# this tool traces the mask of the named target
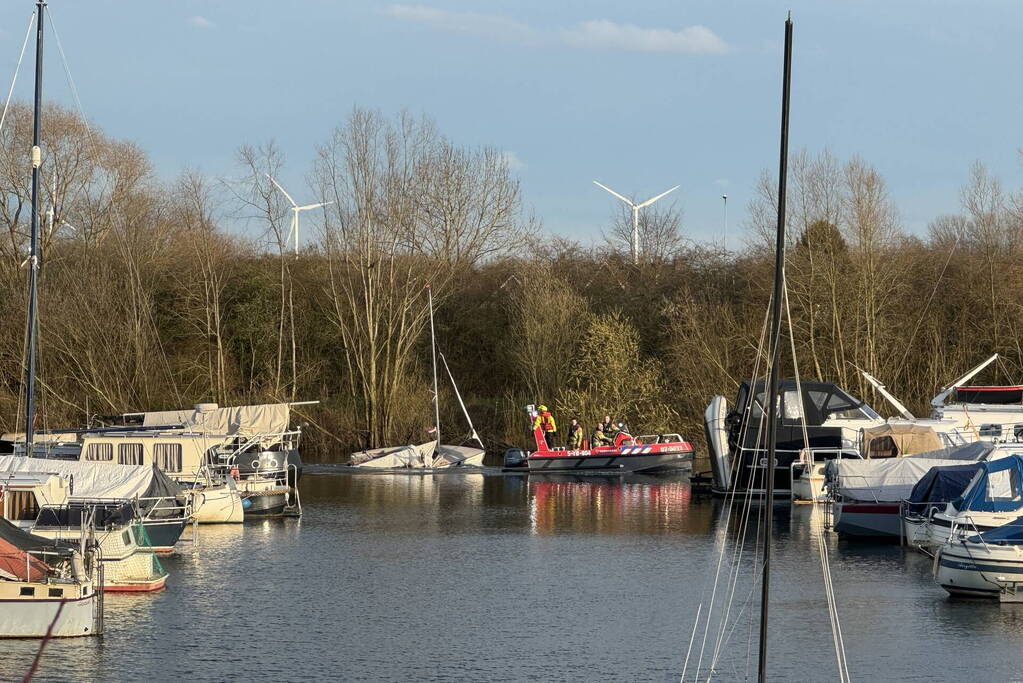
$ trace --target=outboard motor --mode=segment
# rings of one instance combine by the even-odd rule
[[[525,450],[518,448],[511,448],[504,451],[503,466],[506,468],[522,468],[527,466],[527,453]]]

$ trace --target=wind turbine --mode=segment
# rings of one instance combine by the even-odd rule
[[[292,205],[291,209],[292,213],[291,227],[286,241],[291,241],[293,234],[294,238],[294,250],[297,255],[299,247],[299,212],[319,208],[334,203],[333,201],[303,205],[298,205],[282,186],[271,176],[268,173],[267,176],[273,184],[288,200]]]
[[[593,183],[618,198],[631,207],[633,215],[633,225],[630,243],[631,251],[634,264],[638,264],[639,257],[638,213],[640,209],[650,205],[680,187],[680,184],[658,195],[638,204],[602,184],[594,179]]]

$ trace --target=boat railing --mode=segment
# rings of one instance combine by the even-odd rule
[[[984,546],[985,550],[989,550],[988,546],[984,539],[982,534],[973,519],[969,514],[961,518],[953,518],[950,530],[949,541],[958,540],[963,541],[970,536],[969,530],[972,529],[972,534],[976,535],[982,545]]]

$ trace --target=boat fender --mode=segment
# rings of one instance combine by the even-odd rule
[[[252,507],[252,501],[248,498],[243,498],[242,501],[242,506],[243,510],[246,510]]]
[[[238,468],[236,466],[231,468],[230,473],[231,477],[236,481],[238,481],[240,477]]]

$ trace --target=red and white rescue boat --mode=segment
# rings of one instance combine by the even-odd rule
[[[537,449],[528,455],[526,461],[529,473],[556,472],[576,472],[589,471],[607,473],[632,472],[664,472],[691,469],[694,451],[693,446],[676,433],[672,433],[634,437],[624,432],[618,432],[612,445],[601,446],[581,449],[548,448],[542,431],[539,427],[533,431]]]

